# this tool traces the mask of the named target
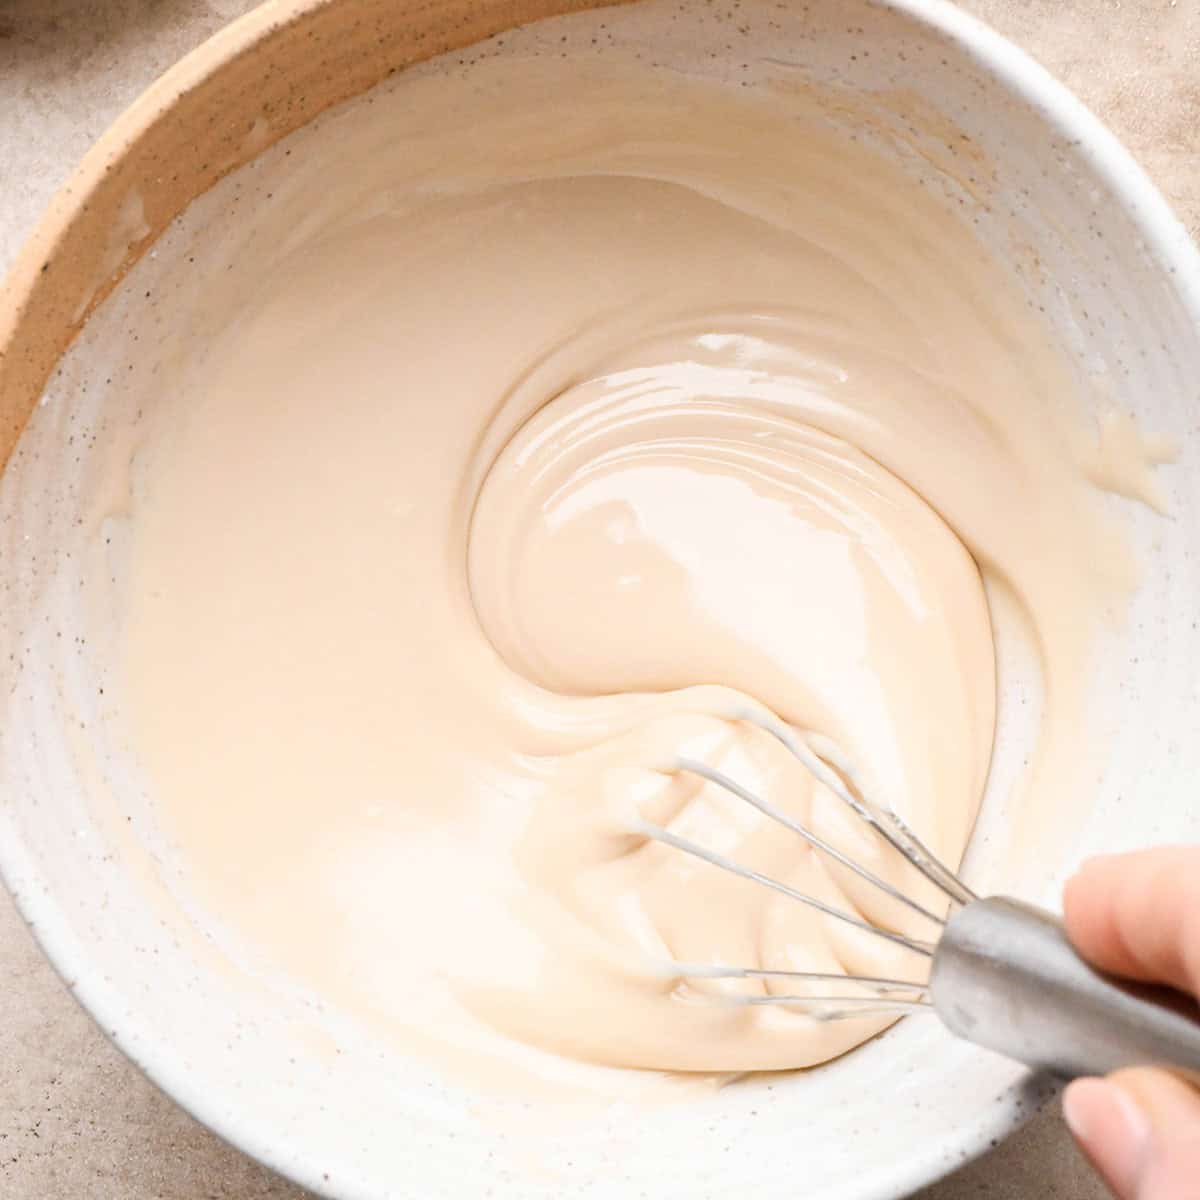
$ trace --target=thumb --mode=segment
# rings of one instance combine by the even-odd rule
[[[1200,1191],[1200,1092],[1173,1075],[1155,1068],[1139,1068],[1116,1073],[1107,1079],[1079,1079],[1068,1086],[1063,1101],[1065,1118],[1079,1145],[1119,1200],[1192,1200]]]

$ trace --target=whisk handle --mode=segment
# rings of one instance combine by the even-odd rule
[[[950,919],[933,958],[929,996],[943,1023],[955,1034],[1033,1067],[1071,1078],[1083,1075],[1103,1075],[1120,1068],[1137,1065],[1161,1065],[1200,1079],[1200,1005],[1173,989],[1128,983],[1100,972],[1083,960],[1070,944],[1060,920],[1048,912],[1011,898],[995,897],[971,901]]]

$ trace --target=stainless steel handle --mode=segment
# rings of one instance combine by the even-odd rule
[[[970,902],[950,919],[933,958],[929,995],[942,1022],[956,1035],[1034,1067],[1064,1076],[1101,1075],[1132,1065],[1161,1065],[1200,1079],[1200,1005],[1173,989],[1134,984],[1108,976],[1086,963],[1071,945],[1058,918],[1038,908],[1012,899],[996,897]]]

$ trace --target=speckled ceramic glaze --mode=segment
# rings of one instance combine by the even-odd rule
[[[49,956],[102,1027],[168,1093],[235,1144],[318,1192],[336,1197],[757,1197],[856,1200],[901,1196],[1002,1137],[1051,1090],[1010,1064],[952,1040],[932,1022],[908,1021],[842,1061],[806,1074],[747,1080],[684,1106],[610,1114],[567,1128],[517,1100],[481,1122],[469,1094],[324,1009],[319,997],[281,991],[217,951],[198,922],[161,883],[166,853],[155,838],[153,806],[127,768],[112,713],[111,660],[108,573],[120,574],[120,546],[96,554],[83,533],[106,504],[99,454],[128,441],[154,395],[158,367],[204,333],[186,319],[216,247],[292,153],[303,154],[313,119],[406,65],[438,53],[600,53],[615,39],[641,38],[651,60],[659,37],[693,45],[712,71],[752,84],[761,55],[794,64],[798,84],[826,96],[827,114],[948,197],[1008,264],[1097,408],[1130,410],[1144,427],[1180,439],[1181,463],[1163,474],[1173,519],[1117,502],[1146,568],[1127,628],[1110,639],[1092,716],[1113,735],[1096,765],[1094,802],[1073,821],[1064,844],[1012,853],[1003,785],[991,787],[967,871],[977,884],[1051,902],[1064,872],[1086,852],[1200,836],[1200,810],[1190,794],[1199,766],[1195,604],[1200,528],[1188,518],[1200,487],[1195,434],[1200,363],[1200,259],[1157,193],[1112,138],[1041,70],[985,28],[938,0],[642,5],[602,10],[560,0],[279,0],[236,23],[166,75],[101,140],[48,211],[0,296],[0,605],[0,868]],[[519,22],[556,20],[508,33]]]

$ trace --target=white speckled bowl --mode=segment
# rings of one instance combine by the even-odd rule
[[[276,0],[231,27],[166,75],[104,136],[46,215],[0,295],[0,577],[0,867],[47,953],[101,1026],[157,1083],[206,1123],[254,1156],[319,1192],[338,1197],[756,1197],[862,1200],[905,1195],[1010,1131],[1049,1090],[1007,1063],[952,1040],[931,1022],[908,1022],[851,1056],[812,1073],[745,1082],[683,1107],[607,1116],[567,1133],[535,1111],[480,1124],[468,1096],[301,995],[280,995],[221,956],[160,882],[152,808],[126,778],[104,687],[110,645],[87,632],[104,623],[106,560],[85,544],[80,520],[97,501],[95,447],[129,435],[139,406],[153,403],[155,364],[200,333],[187,324],[188,297],[203,281],[193,269],[270,176],[261,161],[235,171],[276,141],[406,63],[504,31],[517,22],[590,6],[562,0]],[[1200,258],[1154,189],[1117,143],[1076,101],[1012,46],[941,0],[816,0],[812,4],[690,4],[674,23],[645,8],[606,10],[606,36],[675,39],[710,48],[731,73],[764,54],[793,63],[798,78],[839,88],[831,119],[868,128],[882,150],[948,191],[1006,262],[1069,355],[1094,405],[1132,410],[1144,426],[1181,439],[1181,464],[1163,474],[1174,514],[1187,514],[1198,499],[1196,379],[1200,378]],[[1005,788],[991,790],[969,868],[977,881],[1051,901],[1064,870],[1084,852],[1200,835],[1200,810],[1191,795],[1200,767],[1195,621],[1200,524],[1125,511],[1148,569],[1127,630],[1111,640],[1093,714],[1121,730],[1097,768],[1094,803],[1062,847],[1004,856]],[[558,54],[562,40],[588,53],[595,14],[518,34],[523,47]]]

